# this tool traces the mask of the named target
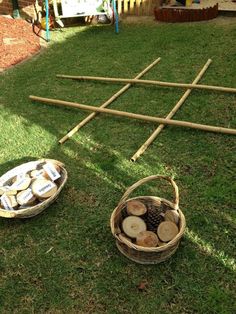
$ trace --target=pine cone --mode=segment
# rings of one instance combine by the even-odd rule
[[[157,232],[157,228],[160,223],[164,220],[163,216],[161,214],[162,212],[161,207],[157,208],[157,207],[151,204],[149,205],[148,206],[148,212],[147,216],[145,220],[147,225],[148,230],[152,231]]]
[[[148,232],[149,231],[153,231],[151,232],[157,233],[157,225],[156,227],[150,223],[146,223],[147,227]]]

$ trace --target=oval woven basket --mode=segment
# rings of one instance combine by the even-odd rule
[[[116,240],[116,245],[120,252],[131,260],[141,264],[156,264],[164,261],[169,258],[174,254],[178,247],[182,236],[183,236],[186,225],[185,217],[179,207],[179,195],[178,188],[176,184],[172,178],[166,176],[154,175],[142,179],[137,182],[127,189],[127,190],[122,197],[118,205],[114,210],[112,214],[110,219],[110,223],[111,231]],[[146,205],[150,205],[156,207],[161,204],[164,212],[169,209],[177,210],[179,215],[179,231],[175,238],[165,244],[161,246],[155,247],[144,247],[137,245],[122,235],[121,225],[122,219],[122,210],[126,208],[127,201],[136,200],[140,201]],[[143,196],[131,198],[128,199],[129,195],[137,188],[141,185],[148,182],[152,180],[156,180],[161,179],[167,180],[171,184],[174,189],[175,198],[174,202],[169,201],[163,198],[155,196]]]
[[[51,159],[40,159],[40,160],[28,162],[14,168],[9,171],[0,177],[0,186],[4,186],[10,180],[18,174],[25,173],[29,171],[35,170],[39,165],[45,162],[52,162],[60,167],[61,171],[60,173],[61,177],[57,181],[58,188],[55,194],[43,201],[33,206],[22,209],[14,210],[10,210],[0,209],[0,217],[9,218],[30,218],[37,215],[47,208],[51,204],[56,200],[65,184],[67,180],[68,176],[67,172],[64,166],[64,164],[59,161]]]

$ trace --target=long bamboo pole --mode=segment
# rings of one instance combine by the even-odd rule
[[[90,76],[80,76],[62,75],[58,74],[57,77],[60,78],[70,79],[81,80],[90,80],[101,81],[119,83],[143,84],[150,85],[155,85],[167,87],[175,87],[180,88],[197,89],[206,90],[219,91],[232,93],[236,93],[236,88],[218,86],[208,85],[195,84],[178,83],[168,82],[153,80],[132,79],[120,78],[98,77]]]
[[[137,151],[131,158],[131,161],[135,162],[144,152],[156,138],[165,126],[164,124],[160,124],[157,128],[146,141]],[[170,112],[166,117],[166,119],[171,119],[182,105],[190,94],[192,90],[193,89],[188,89]],[[194,80],[192,84],[197,84],[198,82],[202,77],[208,68],[212,61],[213,60],[209,59],[208,60],[204,66]]]
[[[179,126],[206,131],[210,131],[211,132],[229,134],[236,135],[236,129],[232,129],[212,126],[199,124],[183,121],[166,119],[164,118],[154,117],[145,115],[137,114],[121,111],[104,108],[100,108],[98,107],[85,105],[77,103],[71,102],[55,99],[45,98],[32,95],[28,97],[32,100],[62,106],[67,106],[77,108],[84,110],[110,114],[112,115],[125,117],[134,119],[147,121],[161,124],[165,124]]]
[[[59,143],[62,144],[72,136],[81,128],[91,120],[99,113],[95,112],[94,112],[89,115],[72,129],[63,137],[59,140]],[[132,86],[130,83],[128,83],[116,93],[100,106],[100,108],[104,108],[111,104],[114,101],[121,95],[126,91]],[[162,59],[159,57],[152,63],[136,76],[135,79],[139,79],[141,77],[146,73],[155,65]]]

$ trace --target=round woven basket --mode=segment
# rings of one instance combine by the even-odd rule
[[[156,264],[164,261],[171,257],[175,252],[179,245],[180,240],[184,233],[186,223],[184,215],[179,207],[179,195],[178,188],[176,184],[172,178],[166,176],[154,175],[142,179],[137,182],[128,188],[122,197],[118,205],[114,210],[112,214],[110,219],[110,223],[111,231],[116,240],[116,245],[120,252],[131,260],[141,264]],[[158,247],[144,247],[137,245],[122,235],[121,224],[123,219],[122,216],[122,210],[126,208],[126,203],[131,200],[136,200],[140,201],[146,205],[158,206],[162,205],[163,211],[170,209],[178,211],[179,217],[179,231],[175,238],[163,245]],[[128,199],[129,195],[137,188],[141,185],[148,182],[152,180],[156,180],[162,179],[166,180],[171,184],[174,189],[175,199],[174,197],[174,202],[169,201],[163,198],[154,196],[143,196],[131,198]]]
[[[47,208],[51,204],[56,200],[67,180],[68,176],[66,169],[64,168],[64,164],[59,161],[51,159],[40,159],[40,160],[28,162],[14,168],[9,171],[0,177],[0,187],[8,184],[6,183],[18,174],[25,173],[34,170],[39,165],[45,162],[52,162],[60,167],[61,171],[60,173],[61,177],[58,179],[57,184],[58,188],[55,194],[43,201],[34,206],[22,209],[14,210],[10,210],[0,209],[0,217],[9,218],[29,218],[37,215]]]

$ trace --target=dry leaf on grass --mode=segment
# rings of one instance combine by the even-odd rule
[[[139,283],[137,287],[139,291],[146,291],[149,285],[147,280],[145,279],[143,280]]]

